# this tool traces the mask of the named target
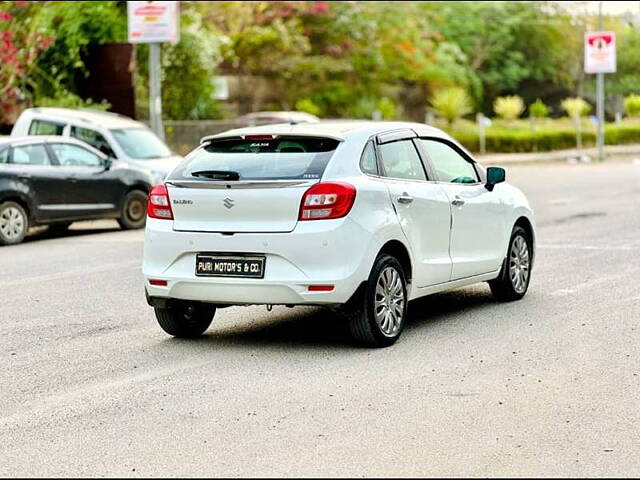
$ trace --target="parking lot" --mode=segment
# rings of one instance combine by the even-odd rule
[[[526,191],[538,218],[538,251],[529,293],[520,303],[496,304],[486,284],[437,295],[411,303],[409,324],[401,339],[392,348],[373,350],[353,346],[343,324],[328,311],[313,308],[249,307],[221,309],[202,340],[173,340],[161,331],[144,299],[141,269],[142,231],[120,231],[112,221],[78,223],[65,235],[52,236],[44,229],[29,236],[24,244],[0,249],[0,386],[0,475],[220,476],[283,475],[363,476],[394,475],[433,476],[636,476],[640,468],[640,293],[635,280],[640,273],[640,166],[627,161],[594,165],[551,164],[507,167],[507,180]]]

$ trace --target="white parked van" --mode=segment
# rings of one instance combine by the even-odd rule
[[[11,132],[11,136],[44,135],[55,135],[75,138],[84,141],[114,159],[131,163],[149,170],[157,182],[162,181],[182,157],[176,155],[144,124],[125,116],[114,113],[81,109],[51,108],[33,108],[23,111]]]

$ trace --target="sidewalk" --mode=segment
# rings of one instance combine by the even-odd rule
[[[577,157],[585,154],[595,160],[597,159],[597,147],[579,150],[575,149],[548,151],[550,152],[518,153],[490,153],[481,155],[479,154],[474,157],[482,164],[490,165],[495,164],[530,163],[535,162],[550,162],[565,161],[571,157]],[[613,145],[604,147],[605,158],[628,159],[626,158],[640,157],[640,144],[629,144],[625,145]]]

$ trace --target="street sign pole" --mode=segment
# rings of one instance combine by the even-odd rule
[[[597,114],[597,141],[598,159],[601,163],[604,159],[604,73],[598,73],[597,76]]]
[[[597,139],[598,161],[604,161],[604,97],[605,93],[604,84],[604,73],[597,73],[597,100],[596,104],[598,124],[597,125]],[[598,28],[601,32],[603,28],[602,5],[602,1],[599,1],[599,7]]]
[[[129,42],[134,44],[143,43],[149,44],[149,116],[151,129],[159,137],[164,140],[164,131],[162,118],[161,83],[161,43],[165,42],[178,43],[180,34],[179,1],[139,1],[127,1],[128,29],[128,36]]]
[[[161,45],[158,43],[150,43],[149,58],[149,108],[151,129],[164,141],[164,131],[162,119],[161,83]]]
[[[604,161],[604,134],[605,112],[605,82],[604,73],[616,73],[616,36],[615,32],[609,31],[602,31],[603,24],[602,9],[602,2],[600,2],[598,23],[599,31],[589,31],[585,32],[584,51],[584,70],[586,74],[596,74],[596,104],[597,126],[597,139],[598,161]]]

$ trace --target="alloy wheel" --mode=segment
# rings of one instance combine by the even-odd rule
[[[25,226],[25,219],[21,212],[16,208],[11,206],[6,208],[0,212],[0,232],[9,240],[14,240],[23,234]]]
[[[140,221],[146,213],[146,206],[142,200],[137,198],[133,198],[135,199],[130,200],[127,206],[126,211],[127,215],[131,221],[136,222]]]
[[[374,307],[376,320],[382,333],[387,336],[394,336],[402,326],[405,304],[405,292],[400,274],[394,267],[385,267],[379,275],[376,285]]]
[[[528,281],[530,269],[530,258],[528,245],[524,237],[518,234],[515,238],[512,244],[509,259],[509,271],[510,277],[514,290],[518,293],[523,293],[526,289]]]

